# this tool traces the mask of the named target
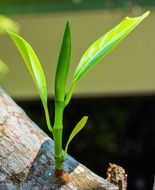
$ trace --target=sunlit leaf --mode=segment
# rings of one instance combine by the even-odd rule
[[[108,53],[120,43],[136,26],[147,16],[148,16],[149,12],[146,12],[146,13],[139,17],[131,18],[127,17],[118,25],[95,42],[95,43],[92,44],[84,54],[81,59],[75,71],[73,79],[75,81],[77,80],[84,75],[86,71],[87,71],[92,67],[99,61]]]
[[[45,76],[38,58],[37,57],[34,51],[28,42],[18,35],[14,33],[10,32],[9,33],[9,34],[12,39],[17,47],[23,58],[26,65],[29,70],[34,81],[36,85],[40,96],[44,104],[48,103],[47,102],[47,90]]]
[[[65,149],[64,157],[66,157],[67,152],[68,148],[68,147],[70,143],[77,134],[82,130],[86,123],[88,119],[87,115],[86,117],[85,115],[77,124],[71,133],[67,142]]]
[[[123,21],[107,33],[92,44],[87,50],[82,57],[74,73],[72,81],[68,94],[65,101],[66,106],[70,100],[71,97],[74,89],[79,79],[82,77],[93,67],[106,55],[118,45],[134,28],[145,18],[149,15],[149,11],[147,12],[141,16],[133,18],[126,17]]]
[[[59,58],[57,66],[56,74],[55,79],[55,99],[58,101],[64,101],[66,85],[67,77],[70,63],[71,51],[71,36],[69,22],[67,22],[66,25],[64,33],[63,39],[59,56]]]
[[[42,101],[45,112],[46,119],[47,123],[47,125],[50,131],[52,131],[52,127],[51,127],[49,115],[47,101],[47,88],[45,76],[41,65],[38,58],[35,53],[33,49],[29,43],[20,36],[12,32],[8,32],[8,33],[18,49],[23,58],[26,65],[33,79],[38,90],[38,92]]]

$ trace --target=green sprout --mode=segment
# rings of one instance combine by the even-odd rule
[[[63,116],[65,108],[69,103],[73,94],[75,88],[79,80],[92,68],[106,55],[113,49],[145,18],[149,15],[149,11],[142,15],[138,17],[132,18],[127,17],[115,27],[111,30],[101,37],[91,45],[83,55],[74,73],[68,90],[66,90],[66,86],[68,73],[70,64],[71,50],[71,34],[69,22],[66,23],[65,29],[58,61],[55,78],[55,117],[52,123],[50,119],[48,106],[47,102],[48,100],[48,96],[45,76],[41,65],[33,49],[28,42],[18,35],[12,32],[8,31],[9,35],[15,44],[22,56],[27,67],[38,90],[43,106],[45,113],[46,120],[48,128],[52,135],[54,140],[54,149],[55,167],[55,171],[63,171],[64,160],[65,161],[69,145],[72,140],[86,124],[88,117],[84,116],[77,124],[70,135],[65,147],[63,151],[62,143],[63,123]]]

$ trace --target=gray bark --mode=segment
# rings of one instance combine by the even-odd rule
[[[70,156],[68,155],[65,164],[65,169],[69,174],[69,182],[65,185],[61,185],[57,180],[53,174],[54,172],[53,144],[53,141],[32,121],[28,117],[22,109],[0,88],[0,190],[55,190],[94,190],[100,189],[107,190],[118,190],[118,187],[110,183],[106,180],[100,177],[81,164]]]

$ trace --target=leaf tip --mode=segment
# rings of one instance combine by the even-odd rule
[[[143,19],[149,16],[150,12],[151,11],[148,11],[144,13],[141,17]]]
[[[84,116],[82,119],[85,124],[87,123],[89,117],[88,116]]]
[[[70,23],[68,19],[66,22],[65,30],[68,30],[70,34]]]
[[[70,25],[70,21],[68,19],[66,22],[67,27],[68,26]]]
[[[150,10],[146,12],[142,15],[145,17],[149,16],[150,12]]]
[[[142,20],[147,17],[149,16],[150,12],[151,11],[148,11],[146,12],[140,16],[134,18],[126,16],[128,17],[125,18],[129,20],[132,19],[138,19]]]

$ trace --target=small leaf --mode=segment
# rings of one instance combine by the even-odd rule
[[[28,42],[18,35],[14,33],[10,32],[8,32],[11,38],[14,42],[16,46],[21,54],[28,69],[35,83],[42,101],[45,106],[47,103],[47,90],[45,76],[38,58],[37,57],[33,49]]]
[[[82,77],[92,68],[106,55],[118,45],[134,28],[145,18],[149,15],[149,11],[139,17],[131,18],[127,17],[119,24],[103,36],[100,38],[89,47],[82,57],[74,73],[71,85],[67,96],[65,102],[65,104],[66,106],[69,102],[72,95],[74,89],[79,79]]]
[[[19,32],[19,27],[18,23],[17,23],[10,18],[2,15],[0,15],[0,34],[1,34],[7,31],[7,30],[17,33]]]
[[[0,76],[2,75],[6,75],[4,74],[8,73],[9,70],[7,65],[0,59]]]
[[[58,61],[56,73],[55,80],[55,99],[58,101],[64,101],[66,85],[67,77],[70,63],[71,51],[71,34],[70,29],[69,22],[67,22],[66,25],[64,33],[63,39],[59,56],[59,60]]]
[[[86,117],[85,115],[77,124],[70,135],[67,143],[65,149],[64,158],[66,158],[66,156],[68,148],[69,145],[72,140],[77,134],[78,133],[79,133],[81,129],[82,131],[82,129],[85,125],[88,119],[87,115]]]

